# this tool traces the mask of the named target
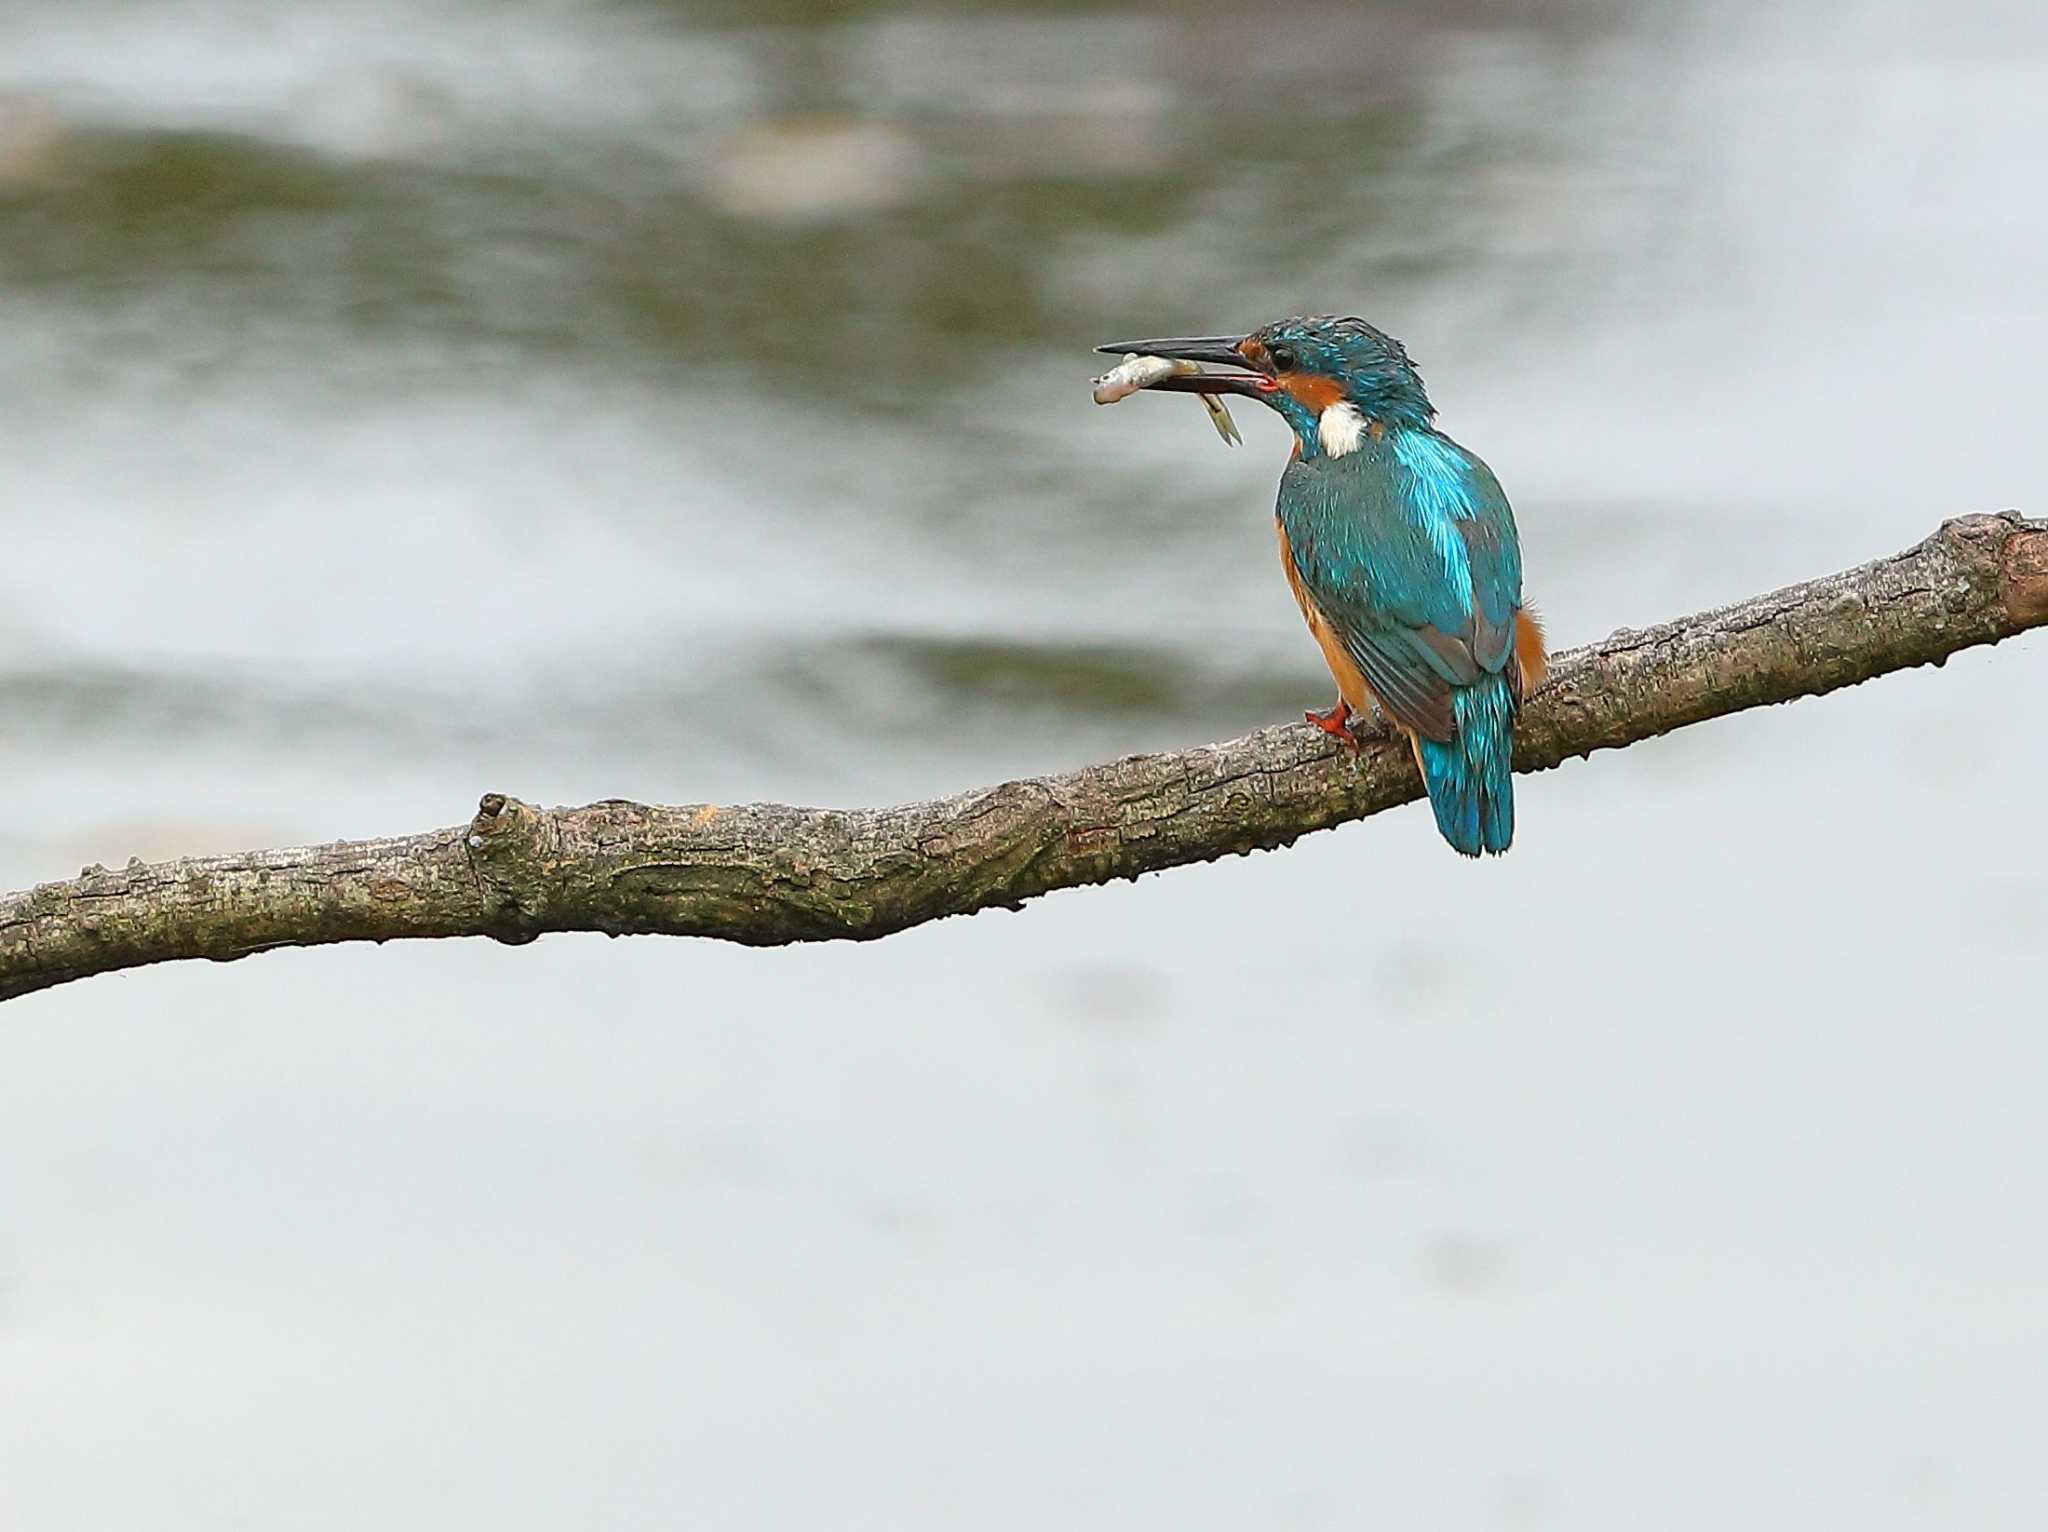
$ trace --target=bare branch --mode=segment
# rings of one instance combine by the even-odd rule
[[[839,811],[769,805],[654,807],[619,801],[546,811],[492,792],[468,824],[417,836],[87,870],[77,879],[0,897],[0,1000],[103,972],[188,957],[230,960],[276,946],[484,935],[515,944],[552,931],[697,935],[755,944],[879,937],[943,916],[1017,904],[1046,892],[1264,848],[1395,806],[1421,794],[1409,751],[1396,740],[1369,741],[1355,763],[1321,730],[1292,724],[1188,751],[1148,755],[892,809]],[[2007,515],[1955,519],[1913,550],[1857,569],[1560,655],[1519,725],[1515,766],[1525,773],[1744,709],[1833,690],[2048,624],[2048,523]]]

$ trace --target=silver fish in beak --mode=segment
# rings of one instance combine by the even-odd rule
[[[1107,373],[1092,379],[1094,402],[1100,405],[1112,404],[1172,377],[1201,375],[1204,370],[1201,363],[1190,359],[1145,355],[1132,352]],[[1242,437],[1222,398],[1213,393],[1201,393],[1196,396],[1201,400],[1225,445],[1240,444]]]

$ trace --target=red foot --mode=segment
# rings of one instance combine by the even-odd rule
[[[1346,702],[1341,697],[1331,708],[1321,711],[1306,711],[1303,719],[1336,738],[1354,752],[1361,749],[1361,743],[1350,727],[1351,720],[1355,716]]]

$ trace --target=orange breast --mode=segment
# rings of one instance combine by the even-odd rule
[[[1544,634],[1540,618],[1533,610],[1525,607],[1516,613],[1515,658],[1520,677],[1519,692],[1525,695],[1541,683],[1547,671],[1547,654]]]
[[[1372,694],[1362,674],[1331,626],[1317,607],[1301,580],[1284,527],[1276,518],[1276,528],[1283,565],[1289,585],[1311,633],[1317,642],[1342,697],[1355,714],[1369,714]]]

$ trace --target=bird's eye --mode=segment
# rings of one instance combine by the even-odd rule
[[[1284,373],[1293,370],[1297,364],[1297,355],[1291,346],[1281,344],[1268,347],[1268,356],[1275,373]]]

